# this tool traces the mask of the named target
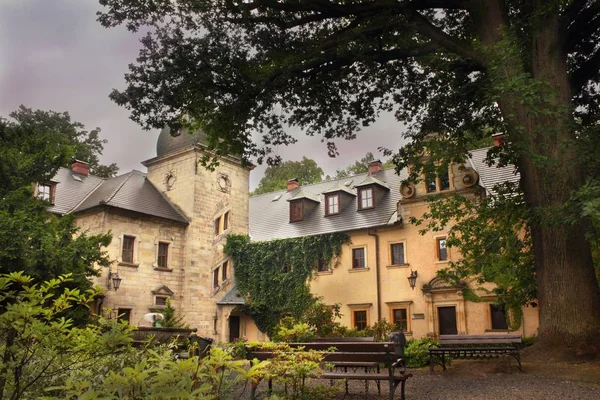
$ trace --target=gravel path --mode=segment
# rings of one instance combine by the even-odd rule
[[[463,400],[486,399],[531,399],[550,400],[555,399],[600,400],[600,364],[576,364],[524,363],[524,373],[520,373],[514,365],[510,366],[506,361],[486,360],[488,361],[455,361],[448,371],[444,372],[437,370],[431,375],[427,369],[411,370],[413,377],[407,381],[406,396],[408,400],[434,400],[457,399]],[[388,399],[387,382],[381,382],[381,396],[377,396],[377,388],[374,382],[369,383],[369,395],[366,394],[364,381],[349,381],[349,394],[344,394],[342,389],[336,399]],[[395,399],[401,398],[398,391]],[[329,383],[324,381],[315,381],[321,383]]]

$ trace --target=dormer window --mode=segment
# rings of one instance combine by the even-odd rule
[[[428,173],[425,180],[426,184],[427,193],[432,193],[449,190],[450,188],[450,182],[448,170],[445,171],[437,175],[433,173]]]
[[[290,202],[290,222],[295,222],[302,221],[304,218],[304,204],[302,200],[300,200],[296,201]]]
[[[326,216],[334,215],[340,213],[340,197],[339,193],[335,193],[337,194],[328,194],[326,197]]]
[[[359,190],[359,209],[362,210],[367,209],[374,208],[373,188],[371,187],[367,187]]]
[[[35,197],[41,200],[51,202],[49,203],[54,203],[55,184],[49,183],[38,183],[35,189]]]

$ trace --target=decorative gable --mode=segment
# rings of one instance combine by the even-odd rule
[[[166,286],[164,285],[163,285],[152,291],[153,296],[154,295],[163,296],[167,296],[172,297],[174,294],[174,292]]]

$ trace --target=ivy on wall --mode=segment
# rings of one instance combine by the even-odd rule
[[[319,259],[324,260],[331,268],[335,267],[334,261],[338,259],[344,244],[350,243],[350,237],[342,232],[322,235],[251,243],[247,235],[229,235],[224,250],[233,260],[238,293],[247,300],[240,310],[253,318],[259,329],[271,336],[275,327],[283,315],[290,314],[295,317],[299,317],[317,300],[310,292],[309,281],[317,270]]]

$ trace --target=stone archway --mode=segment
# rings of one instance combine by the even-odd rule
[[[457,285],[450,284],[437,277],[436,277],[423,286],[422,290],[427,304],[427,312],[428,336],[433,337],[439,337],[441,327],[445,334],[449,333],[466,334],[467,330],[465,305],[465,301],[463,295],[463,290],[467,287],[466,283],[462,282]],[[454,308],[455,313],[454,320],[451,318],[452,308]],[[453,330],[450,324],[456,324]]]

